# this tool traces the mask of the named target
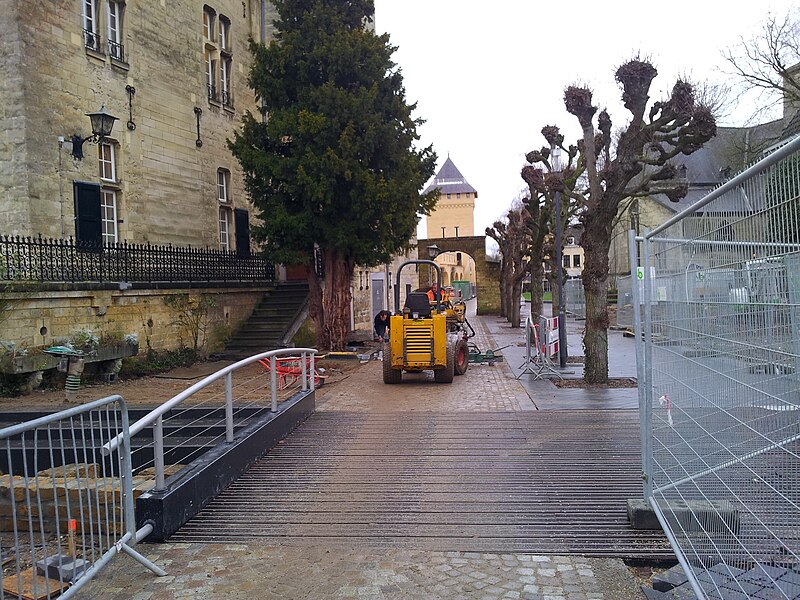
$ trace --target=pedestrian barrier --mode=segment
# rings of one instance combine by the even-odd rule
[[[644,496],[663,527],[698,598],[795,598],[800,588],[800,487],[800,276],[800,137],[796,137],[641,238],[629,232],[631,275],[642,283],[631,286],[640,400]]]
[[[0,598],[71,598],[120,552],[124,552],[161,577],[167,574],[131,547],[152,532],[152,523],[137,531],[135,527],[133,482],[130,457],[130,439],[127,408],[121,396],[111,396],[87,404],[0,430],[0,467],[5,474],[0,477],[0,547],[3,563],[0,573]],[[104,458],[99,450],[107,440],[118,437],[120,441],[114,454]]]
[[[526,354],[525,361],[519,366],[522,370],[517,377],[518,380],[522,375],[530,374],[534,375],[533,380],[544,378],[548,373],[556,375],[559,379],[563,379],[563,377],[552,361],[552,357],[559,353],[558,338],[558,317],[548,318],[540,315],[536,324],[530,316],[526,318],[525,330],[526,336]]]
[[[306,357],[305,371],[301,363],[301,357],[297,356],[284,357],[276,358],[276,370],[278,377],[278,389],[283,390],[293,386],[302,385],[304,372],[310,373],[312,371],[311,362],[311,356]],[[314,369],[314,379],[316,388],[322,386],[327,376],[322,374],[319,370]],[[267,359],[262,359],[258,361],[266,370],[271,370],[271,361]]]

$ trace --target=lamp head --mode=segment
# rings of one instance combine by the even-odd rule
[[[80,160],[84,157],[82,147],[84,142],[89,141],[97,143],[110,135],[113,129],[114,123],[118,118],[108,113],[103,104],[99,111],[85,114],[90,118],[92,130],[92,135],[85,137],[76,134],[72,136],[72,156],[76,159]]]

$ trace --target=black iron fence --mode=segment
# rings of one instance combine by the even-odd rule
[[[0,235],[0,281],[75,282],[206,282],[273,281],[275,277],[275,264],[260,255],[242,256],[233,251],[223,251],[205,248],[179,247],[164,245],[118,243],[108,244],[77,242],[72,239],[57,239]]]

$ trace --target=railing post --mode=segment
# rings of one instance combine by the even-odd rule
[[[121,467],[121,481],[125,527],[125,531],[135,536],[136,531],[135,508],[135,500],[133,496],[131,449],[129,429],[130,426],[128,408],[121,396],[119,400],[122,428],[123,443],[118,450]]]
[[[308,381],[307,364],[308,356],[306,352],[301,352],[301,371],[302,391],[308,390]],[[311,372],[313,378],[313,368]]]
[[[629,233],[629,256],[631,271],[631,291],[633,310],[633,328],[635,339],[636,365],[637,371],[639,410],[640,414],[640,434],[643,492],[644,498],[648,499],[652,492],[652,482],[648,483],[651,479],[651,474],[649,470],[649,459],[647,455],[647,450],[649,443],[650,427],[646,421],[648,414],[646,404],[649,393],[646,386],[644,348],[641,313],[643,305],[638,282],[638,257],[635,231],[631,229]]]
[[[649,500],[653,494],[653,402],[654,392],[653,388],[652,337],[652,283],[650,279],[650,241],[647,237],[647,228],[644,232],[645,238],[642,245],[642,255],[644,306],[644,323],[643,327],[644,337],[644,384],[645,396],[642,408],[644,412],[640,415],[645,424],[643,457],[644,461],[643,466],[645,476],[644,487],[645,499]]]
[[[155,491],[163,491],[165,488],[164,461],[163,419],[163,416],[159,415],[154,426],[154,460],[156,475]]]
[[[313,352],[310,357],[310,372],[311,370],[310,377],[310,390],[313,391],[315,390],[315,355]]]
[[[228,372],[225,377],[225,384],[226,404],[225,408],[226,412],[226,443],[232,443],[234,436],[233,415],[233,404],[232,381],[232,372]]]
[[[277,381],[276,356],[270,356],[271,387],[271,412],[277,412]]]

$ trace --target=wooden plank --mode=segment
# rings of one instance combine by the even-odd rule
[[[44,600],[57,597],[64,591],[69,588],[69,583],[51,579],[35,574],[35,567],[20,571],[19,578],[15,571],[3,578],[3,589],[4,593],[23,600]]]

